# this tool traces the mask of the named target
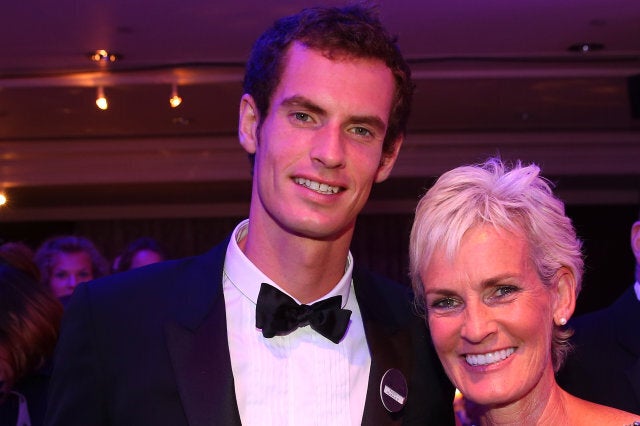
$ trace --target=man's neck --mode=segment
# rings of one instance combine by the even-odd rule
[[[351,234],[332,241],[316,240],[298,236],[283,232],[265,234],[260,227],[252,228],[250,222],[248,234],[237,244],[251,262],[282,288],[302,303],[309,303],[319,299],[331,291],[343,276],[345,271]]]

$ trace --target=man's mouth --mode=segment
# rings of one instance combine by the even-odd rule
[[[492,364],[503,360],[511,356],[515,352],[515,348],[511,347],[511,348],[483,354],[467,354],[465,357],[466,361],[469,365],[476,366],[480,366]]]
[[[309,179],[302,178],[296,177],[298,178],[294,178],[295,183],[306,187],[316,192],[323,194],[335,194],[339,192],[340,188],[336,186],[332,186],[327,184],[309,180]]]

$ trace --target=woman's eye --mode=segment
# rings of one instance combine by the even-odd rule
[[[456,307],[459,305],[458,301],[453,298],[447,297],[445,298],[439,299],[434,301],[431,305],[432,308],[437,309],[451,309]]]
[[[518,292],[518,287],[511,285],[506,285],[504,286],[500,286],[496,289],[495,294],[496,297],[500,298],[507,297],[514,294]]]

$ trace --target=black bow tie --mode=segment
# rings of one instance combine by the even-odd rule
[[[302,326],[309,325],[316,331],[336,344],[342,339],[348,326],[351,310],[341,309],[342,296],[335,296],[310,305],[300,305],[287,295],[268,284],[262,282],[256,305],[256,327],[262,329],[263,337],[270,338],[278,334],[287,334]]]

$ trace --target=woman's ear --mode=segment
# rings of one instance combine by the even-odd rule
[[[239,134],[239,142],[248,154],[254,154],[257,148],[259,120],[259,114],[254,100],[252,96],[248,94],[244,94],[241,98],[239,112],[239,126],[238,130]]]
[[[577,285],[575,277],[571,271],[567,267],[562,267],[557,273],[556,283],[554,297],[555,295],[555,300],[553,310],[553,317],[556,325],[565,325],[574,312],[576,303],[576,289]]]

